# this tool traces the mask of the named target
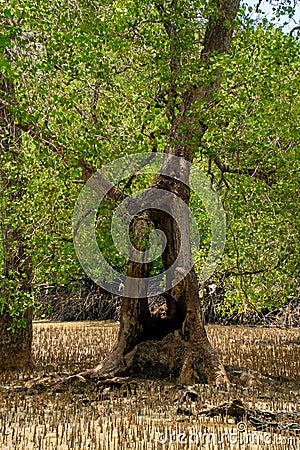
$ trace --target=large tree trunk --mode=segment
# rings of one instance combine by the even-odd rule
[[[206,381],[217,384],[229,382],[222,363],[209,341],[203,324],[199,298],[199,288],[196,274],[193,268],[181,282],[164,294],[167,309],[162,313],[150,314],[147,299],[123,298],[120,326],[117,344],[111,354],[98,366],[84,374],[94,377],[121,374],[141,375],[147,377],[159,377],[176,380],[183,384],[193,381]],[[213,80],[205,86],[191,86],[183,93],[180,111],[175,113],[172,108],[180,93],[176,92],[176,77],[180,77],[180,47],[176,47],[176,32],[172,23],[165,14],[164,6],[156,6],[164,16],[162,20],[170,40],[171,61],[170,65],[169,114],[172,124],[169,137],[169,143],[165,149],[165,153],[179,157],[191,162],[205,130],[201,120],[201,113],[197,110],[196,103],[199,99],[209,101],[213,92],[220,86],[221,71],[213,72]],[[210,70],[209,56],[213,53],[220,54],[228,51],[232,37],[233,27],[239,4],[238,0],[220,1],[211,1],[211,11],[215,12],[210,16],[206,29],[202,53],[202,64]],[[132,226],[138,242],[137,249],[142,250],[142,238],[145,230],[149,228],[149,221],[164,232],[167,238],[167,246],[162,256],[164,268],[169,268],[176,259],[181,243],[180,234],[173,217],[180,213],[177,202],[170,199],[166,208],[171,214],[156,210],[143,213]],[[169,191],[188,205],[190,193],[184,182],[189,180],[189,165],[182,163],[176,169],[178,179],[158,174],[151,187]],[[146,264],[130,262],[128,276],[144,278],[148,276],[148,268]],[[186,218],[184,236],[185,242],[190,242],[188,218]],[[181,270],[180,260],[171,275],[176,280],[176,272]],[[192,258],[190,247],[185,252],[186,261]],[[173,173],[172,169],[165,168],[165,173]],[[168,166],[168,157],[164,164]]]
[[[19,230],[9,230],[2,224],[3,254],[4,257],[3,278],[0,288],[0,312],[2,309],[2,314],[0,314],[0,371],[29,368],[31,364],[32,328],[32,323],[33,313],[31,308],[27,309],[24,305],[18,303],[26,301],[21,295],[30,294],[31,290],[30,282],[32,274],[30,257],[27,254],[23,244],[23,239]],[[22,321],[22,325],[16,327],[12,315],[18,320]],[[17,290],[19,293],[20,297],[15,296]],[[10,311],[10,303],[14,304]]]
[[[24,308],[24,304],[17,304],[24,302],[31,289],[30,283],[32,275],[31,258],[27,251],[21,227],[9,218],[14,215],[14,204],[22,199],[23,184],[17,179],[12,180],[1,166],[0,171],[0,185],[6,197],[0,212],[0,223],[2,238],[2,246],[3,262],[0,290],[0,371],[25,368],[30,366],[32,337],[32,310]],[[20,162],[19,155],[19,149],[21,142],[21,132],[15,126],[13,119],[7,110],[2,108],[0,115],[1,134],[0,145],[0,155],[6,157],[9,153],[14,160]],[[3,75],[0,79],[0,94],[5,100],[13,98],[13,85]],[[20,326],[14,327],[16,321],[13,320],[12,315],[18,320]],[[21,294],[25,294],[23,299]]]
[[[184,384],[196,381],[207,382],[219,384],[229,383],[225,370],[216,352],[212,347],[209,341],[203,324],[199,296],[199,288],[196,274],[193,268],[182,281],[164,294],[166,302],[166,310],[155,313],[150,313],[147,298],[136,299],[124,298],[122,305],[120,327],[117,345],[111,354],[97,367],[86,374],[96,377],[110,375],[140,375],[144,377],[150,377],[170,379]],[[177,257],[183,241],[174,218],[179,216],[178,203],[176,199],[181,198],[187,205],[189,201],[189,190],[184,182],[158,174],[151,187],[162,189],[176,194],[176,198],[166,197],[166,205],[161,205],[164,210],[152,210],[139,217],[134,224],[133,229],[138,242],[137,248],[143,251],[142,238],[149,227],[149,220],[159,229],[163,231],[167,239],[168,244],[162,256],[163,263],[165,270],[174,264],[174,269],[170,275],[171,281],[176,279],[176,272],[186,265],[192,258],[190,245],[186,246],[182,262]],[[128,277],[144,278],[148,277],[148,268],[146,264],[135,263],[131,262],[128,272]],[[177,176],[181,180],[189,181],[189,164],[182,164],[177,170]],[[183,234],[185,241],[190,244],[189,231],[189,218],[182,216],[184,230]],[[168,158],[162,171],[172,173],[173,167],[168,167]],[[179,153],[179,147],[175,146],[169,149],[169,153]]]
[[[0,317],[0,371],[27,369],[31,363],[32,326],[32,313],[29,309],[23,314],[23,318],[27,320],[27,326],[18,328],[13,332],[9,330],[12,323],[12,319],[6,309]]]

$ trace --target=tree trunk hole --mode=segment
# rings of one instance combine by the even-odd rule
[[[110,376],[131,376],[150,379],[161,379],[182,384],[201,383],[224,384],[228,385],[229,381],[222,363],[210,344],[201,320],[195,327],[198,333],[188,332],[188,313],[183,314],[182,305],[167,292],[165,302],[152,312],[150,312],[147,299],[134,300],[124,299],[119,334],[117,344],[113,351],[96,368],[81,374],[93,378],[100,378]],[[135,318],[132,316],[133,302],[139,313]]]

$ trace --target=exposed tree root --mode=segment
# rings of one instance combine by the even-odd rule
[[[81,373],[79,375],[86,378],[97,379],[119,376],[130,376],[154,379],[165,379],[185,385],[195,383],[210,383],[218,385],[228,385],[230,383],[225,370],[216,353],[200,344],[198,345],[185,342],[180,336],[175,333],[170,333],[160,341],[145,341],[138,344],[129,352],[124,357],[117,347],[101,364],[100,363],[97,367]]]
[[[233,401],[202,411],[198,412],[197,416],[202,415],[209,417],[213,417],[217,416],[234,418],[236,423],[244,421],[254,428],[259,431],[278,431],[282,430],[295,433],[296,434],[300,434],[300,423],[296,422],[289,422],[290,417],[286,414],[278,421],[278,413],[267,411],[262,411],[255,409],[248,408],[240,399],[234,399]],[[245,429],[240,430],[245,432]]]

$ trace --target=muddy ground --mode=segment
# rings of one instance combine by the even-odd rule
[[[181,386],[167,382],[133,379],[114,379],[89,383],[80,377],[69,377],[98,363],[112,347],[118,330],[118,324],[109,322],[48,323],[43,321],[34,323],[34,370],[30,373],[22,374],[0,375],[0,450],[77,449],[113,450],[134,449],[300,449],[300,329],[253,328],[238,326],[234,327],[211,325],[207,327],[212,344],[218,349],[229,372],[232,383],[228,390],[205,385]]]

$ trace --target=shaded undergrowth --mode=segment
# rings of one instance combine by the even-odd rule
[[[57,287],[56,286],[41,288],[40,293],[37,297],[38,313],[38,317],[51,320],[68,321],[103,320],[119,320],[120,314],[120,306],[121,302],[120,298],[109,293],[103,290],[93,283],[86,287],[79,283],[73,285]],[[224,299],[224,289],[217,287],[215,291],[211,293],[205,288],[202,304],[203,320],[205,324],[240,325],[244,325],[287,328],[300,326],[300,300],[295,298],[291,299],[279,308],[270,310],[265,307],[259,310],[249,307],[246,311],[232,310],[226,306]],[[165,299],[161,296],[150,298],[149,301],[150,309],[155,309],[165,303]]]

